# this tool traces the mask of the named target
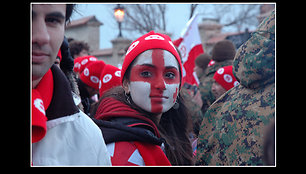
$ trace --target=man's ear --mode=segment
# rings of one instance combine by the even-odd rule
[[[122,85],[124,90],[126,94],[129,94],[130,93],[129,86],[129,81],[126,79],[124,79]]]

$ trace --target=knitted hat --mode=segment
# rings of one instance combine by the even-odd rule
[[[101,75],[103,69],[105,65],[104,61],[100,60],[97,60],[86,64],[83,71],[80,75],[80,77],[81,81],[85,83],[87,85],[95,89],[99,90],[99,78]],[[86,60],[85,58],[84,60]]]
[[[183,78],[182,69],[182,64],[180,58],[180,57],[173,44],[169,36],[163,34],[157,33],[153,32],[155,31],[150,31],[150,32],[142,36],[133,42],[132,43],[128,49],[122,66],[121,77],[121,81],[122,83],[123,79],[125,73],[129,66],[136,57],[144,51],[152,49],[157,48],[169,51],[171,53],[172,53],[179,63],[181,75],[181,79]]]
[[[236,49],[233,43],[229,40],[223,40],[216,43],[212,50],[212,59],[215,61],[219,62],[230,59],[234,59],[236,53]]]
[[[211,60],[211,56],[209,54],[205,53],[201,54],[195,59],[195,64],[203,69],[207,69],[206,68]]]
[[[76,72],[82,73],[83,69],[84,71],[85,66],[88,62],[95,61],[99,60],[96,57],[92,56],[81,56],[83,57],[78,57],[74,59],[74,66],[73,71]]]
[[[219,83],[224,89],[228,90],[235,86],[239,85],[239,83],[236,79],[233,74],[233,66],[229,65],[231,66],[227,66],[219,68],[215,73],[213,77],[217,83]]]
[[[114,66],[107,64],[106,64],[101,74],[99,84],[99,92],[100,96],[102,96],[104,92],[105,92],[110,89],[116,86],[120,86],[121,84],[121,70],[118,68]]]
[[[214,60],[210,60],[210,61],[207,66],[209,67],[215,64],[215,61]]]

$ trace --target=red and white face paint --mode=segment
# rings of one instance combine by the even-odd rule
[[[161,49],[151,49],[139,54],[132,66],[130,76],[129,92],[130,91],[132,100],[140,107],[146,111],[154,113],[163,113],[168,111],[175,104],[177,96],[179,91],[180,79],[179,65],[175,57],[169,52],[165,50]]]

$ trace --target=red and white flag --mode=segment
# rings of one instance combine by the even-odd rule
[[[181,54],[183,66],[183,81],[192,85],[199,85],[199,81],[196,74],[193,70],[195,66],[195,59],[196,59],[198,55],[204,53],[198,28],[198,15],[194,15],[187,23],[186,26],[181,33],[181,37],[173,42],[175,46],[177,46]]]

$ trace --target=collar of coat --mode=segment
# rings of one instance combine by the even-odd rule
[[[73,99],[71,90],[70,85],[68,80],[64,74],[56,65],[52,65],[51,69],[53,76],[54,83],[54,87],[52,99],[50,104],[47,110],[46,111],[46,115],[48,119],[48,120],[52,120],[58,118],[71,115],[79,112],[79,110],[75,104]]]

